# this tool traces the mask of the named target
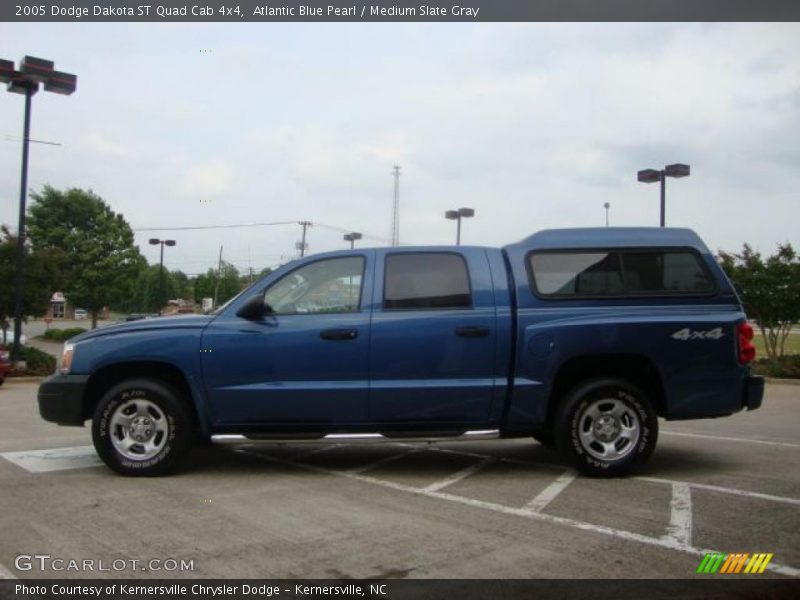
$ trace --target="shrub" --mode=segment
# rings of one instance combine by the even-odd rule
[[[88,330],[84,328],[78,327],[64,329],[52,328],[46,330],[43,337],[49,340],[62,342]]]
[[[26,369],[19,375],[29,375],[33,376],[44,375],[50,375],[55,371],[56,363],[56,358],[50,354],[29,346],[22,346],[23,356],[27,364]]]
[[[780,378],[800,378],[800,355],[788,355],[774,359],[766,358],[755,361],[752,366],[753,373],[767,377]]]

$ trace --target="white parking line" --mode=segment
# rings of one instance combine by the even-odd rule
[[[734,495],[795,505],[800,506],[800,499],[755,492],[733,488],[690,482],[645,476],[630,476],[631,479],[669,485],[680,484],[686,484],[690,487]],[[525,466],[533,466],[552,469],[564,468],[555,464],[509,458],[497,457],[496,461],[500,462]],[[449,454],[478,458],[490,456],[471,452],[463,452],[447,448],[430,447],[429,449]]]
[[[85,468],[100,466],[102,463],[93,446],[80,446],[74,447],[0,453],[1,457],[21,467],[30,472],[36,473]]]
[[[691,546],[692,534],[692,515],[691,488],[688,484],[682,483],[672,483],[672,495],[670,507],[671,512],[669,525],[664,539],[670,539],[682,545]]]
[[[490,457],[482,460],[470,466],[455,473],[448,477],[437,482],[435,482],[422,489],[428,492],[435,492],[458,482],[475,473],[495,461]]]
[[[425,449],[420,447],[416,447],[404,452],[386,457],[380,459],[357,468],[349,470],[350,473],[362,473],[376,468],[383,465],[413,454],[423,451]]]
[[[522,510],[530,512],[540,512],[558,496],[571,483],[576,479],[577,473],[572,470],[567,470],[532,500],[524,506]]]
[[[299,453],[293,456],[290,460],[294,461],[299,459],[318,454],[337,448],[342,446],[339,444],[330,444],[332,445],[315,446],[308,450]]]
[[[540,512],[534,512],[520,508],[516,508],[476,499],[459,496],[440,491],[432,491],[425,488],[419,488],[391,481],[379,479],[371,476],[330,469],[304,463],[293,462],[258,453],[248,452],[270,462],[293,465],[310,471],[349,478],[391,489],[439,499],[514,516],[567,526],[579,530],[603,534],[627,541],[637,542],[670,550],[678,551],[697,556],[703,556],[716,550],[693,547],[668,537],[657,538],[637,533],[594,524]],[[767,570],[792,577],[800,577],[800,569],[772,562],[767,566]]]
[[[659,433],[662,435],[667,435],[715,440],[768,445],[781,447],[800,448],[800,444],[762,440],[758,440],[749,438],[730,437],[726,436],[718,436],[683,432],[667,431],[662,429]]]
[[[800,507],[800,499],[773,495],[756,492],[706,484],[690,482],[685,482],[659,478],[640,476],[633,479],[655,483],[667,484],[671,485],[680,484],[688,485],[689,487],[733,495],[795,505]]]

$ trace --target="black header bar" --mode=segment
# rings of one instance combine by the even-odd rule
[[[800,3],[796,0],[423,0],[415,1],[357,0],[279,0],[272,2],[261,0],[209,0],[205,2],[188,2],[184,0],[165,0],[149,3],[145,0],[4,0],[0,5],[0,22],[68,22],[72,21],[111,22],[596,22],[753,22],[800,21]]]

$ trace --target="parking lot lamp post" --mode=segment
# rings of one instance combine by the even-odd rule
[[[164,296],[164,269],[163,265],[164,249],[164,245],[172,247],[176,245],[175,240],[161,240],[157,238],[152,238],[148,241],[150,245],[160,245],[160,263],[159,286],[159,298],[160,304],[158,313],[161,317],[163,307],[166,302]]]
[[[362,234],[358,232],[353,232],[346,234],[342,237],[345,241],[349,241],[351,249],[355,248],[354,247],[354,242],[362,238]]]
[[[23,134],[21,177],[15,272],[15,307],[14,340],[10,359],[18,363],[22,358],[20,345],[23,311],[24,267],[26,231],[26,197],[32,96],[39,90],[39,83],[44,84],[44,90],[69,96],[75,91],[77,79],[75,75],[54,71],[54,62],[25,55],[21,62],[19,71],[15,70],[13,61],[0,59],[0,82],[7,83],[7,91],[25,95],[24,127]]]
[[[609,201],[604,203],[605,213],[605,224],[607,228],[609,225],[609,213],[610,205]]]
[[[444,217],[449,220],[457,220],[457,245],[460,245],[461,227],[461,222],[462,218],[469,218],[474,216],[475,212],[473,208],[461,208],[457,210],[447,210]]]
[[[690,166],[685,164],[676,163],[666,166],[663,170],[647,169],[638,171],[637,176],[638,181],[647,183],[660,182],[660,227],[665,227],[665,185],[666,177],[671,177],[678,178],[690,175]]]

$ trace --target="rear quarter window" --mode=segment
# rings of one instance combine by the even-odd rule
[[[527,259],[531,287],[535,294],[542,297],[567,298],[647,296],[659,296],[677,294],[689,294],[706,295],[715,292],[715,281],[699,254],[691,249],[614,249],[610,250],[532,252]]]

